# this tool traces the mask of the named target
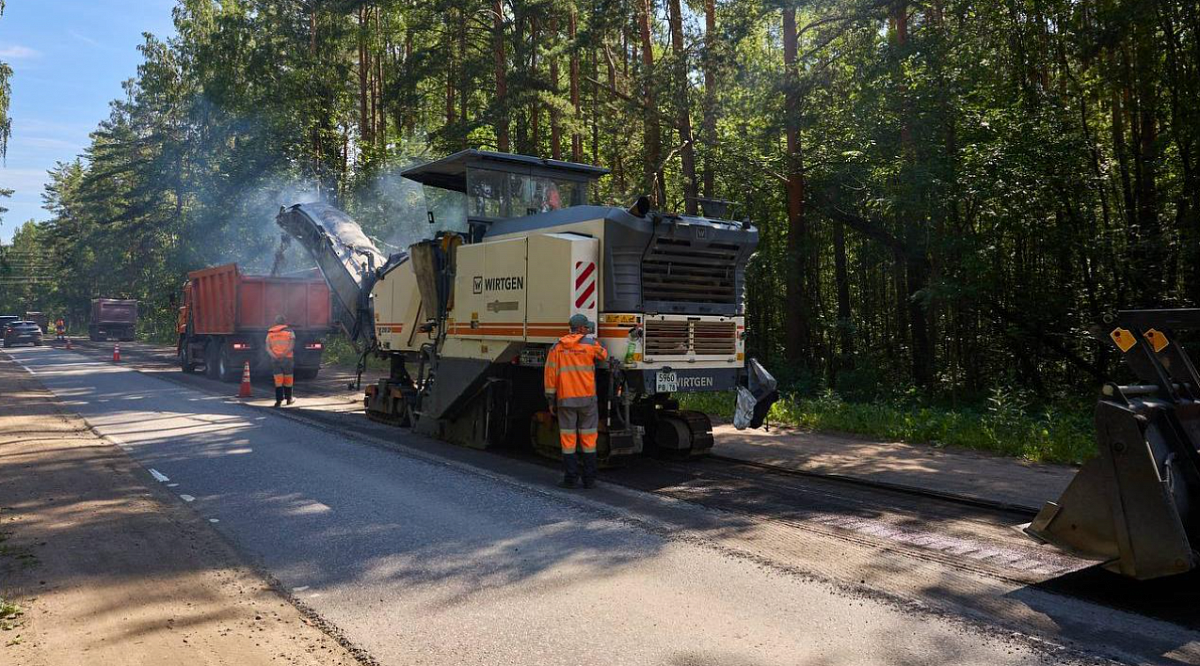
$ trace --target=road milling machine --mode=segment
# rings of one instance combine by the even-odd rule
[[[1180,343],[1183,335],[1200,331],[1200,309],[1122,310],[1110,322],[1115,326],[1109,334],[1138,383],[1125,385],[1109,382],[1103,386],[1095,414],[1098,455],[1083,466],[1057,501],[1048,502],[1024,530],[1034,537],[1080,557],[1101,562],[1106,569],[1141,580],[1185,573],[1200,563],[1200,457],[1200,375]]]
[[[754,396],[752,426],[760,425],[775,396],[772,379],[758,363],[745,357],[744,273],[759,236],[749,223],[652,211],[645,197],[629,209],[587,204],[589,186],[608,170],[587,165],[469,149],[404,171],[401,175],[424,186],[430,197],[451,201],[459,212],[439,219],[427,212],[431,237],[387,256],[343,212],[325,204],[299,204],[281,210],[276,223],[313,255],[331,288],[341,326],[362,352],[359,375],[368,354],[388,360],[389,376],[366,388],[365,405],[369,417],[477,448],[530,442],[541,453],[558,456],[557,426],[547,411],[542,378],[548,349],[567,332],[570,316],[581,313],[597,324],[596,336],[617,362],[596,371],[601,410],[600,460],[607,465],[648,448],[684,456],[704,455],[713,445],[710,419],[703,413],[679,408],[680,393],[726,391],[742,386]]]

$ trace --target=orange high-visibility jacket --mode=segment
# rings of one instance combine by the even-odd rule
[[[273,358],[293,358],[294,352],[295,334],[285,325],[276,325],[269,329],[266,339],[268,354]]]
[[[579,406],[597,399],[594,370],[602,362],[608,360],[608,354],[605,348],[592,338],[578,333],[572,333],[560,339],[549,352],[544,369],[544,386],[548,401],[563,406]]]

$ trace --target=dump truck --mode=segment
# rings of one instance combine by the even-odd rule
[[[49,315],[43,312],[37,311],[27,311],[24,316],[24,320],[36,323],[43,332],[48,332],[50,329],[50,322]]]
[[[1181,343],[1181,336],[1200,329],[1200,309],[1123,310],[1110,319],[1109,342],[1117,347],[1135,383],[1105,382],[1095,412],[1097,455],[1084,464],[1058,500],[1047,502],[1030,524],[1023,526],[1027,534],[1071,554],[1101,563],[1105,568],[1128,577],[1144,580],[1186,573],[1200,564],[1200,451],[1200,376]]]
[[[138,304],[137,300],[125,299],[97,298],[91,300],[91,314],[89,324],[89,338],[93,341],[103,341],[113,337],[123,341],[130,341],[134,339],[138,314]]]
[[[298,380],[310,380],[318,376],[326,336],[331,326],[331,305],[329,289],[322,278],[296,278],[242,274],[235,263],[190,272],[183,288],[183,304],[179,311],[177,326],[178,336],[177,351],[179,366],[189,374],[202,365],[207,376],[229,382],[240,380],[245,362],[249,361],[253,375],[270,375],[270,363],[265,347],[265,336],[278,315],[283,315],[296,335],[295,354],[295,375]]]
[[[390,375],[365,388],[364,405],[371,418],[472,447],[529,446],[551,457],[560,456],[556,421],[549,416],[542,376],[548,351],[567,332],[570,317],[581,313],[597,324],[597,339],[618,362],[597,371],[601,418],[598,454],[607,466],[648,449],[685,457],[705,455],[713,446],[711,423],[706,414],[680,407],[679,394],[733,390],[741,384],[756,392],[755,422],[758,426],[776,395],[758,379],[770,375],[745,355],[744,270],[757,244],[758,230],[745,222],[654,211],[643,196],[631,208],[589,205],[589,189],[608,170],[595,166],[478,150],[467,150],[402,172],[402,176],[433,190],[439,201],[451,201],[456,212],[439,219],[428,210],[430,237],[385,256],[348,215],[327,204],[300,204],[282,209],[276,219],[287,241],[295,238],[311,253],[329,284],[335,300],[335,320],[362,352],[359,374],[370,354],[389,361]]]

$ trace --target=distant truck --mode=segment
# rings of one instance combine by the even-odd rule
[[[179,365],[184,372],[195,372],[198,366],[203,366],[206,376],[228,382],[240,380],[244,363],[249,360],[253,375],[270,375],[270,362],[265,349],[265,336],[278,315],[282,314],[296,335],[294,371],[296,379],[307,380],[318,376],[324,346],[323,339],[331,330],[331,308],[330,293],[325,279],[243,275],[235,263],[191,272],[183,290],[183,302],[177,322],[178,338],[177,350]]]
[[[48,331],[50,322],[48,315],[42,312],[30,311],[25,312],[25,321],[31,321],[37,324],[44,333]]]
[[[138,317],[138,302],[134,300],[97,298],[91,301],[91,314],[89,326],[89,338],[93,341],[102,341],[113,338],[123,341],[133,341]]]

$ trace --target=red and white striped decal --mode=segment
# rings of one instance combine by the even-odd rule
[[[577,261],[575,265],[575,307],[579,309],[594,309],[596,302],[596,262],[587,262]]]

